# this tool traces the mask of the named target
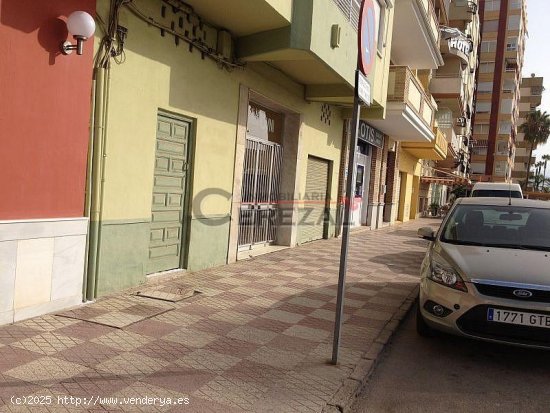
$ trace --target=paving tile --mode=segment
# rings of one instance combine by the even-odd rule
[[[74,363],[65,361],[57,358],[45,356],[7,371],[4,374],[15,378],[44,386],[51,385],[57,381],[68,379],[77,375],[87,370],[87,367]]]
[[[123,311],[111,311],[104,314],[86,319],[91,322],[103,325],[110,326],[118,328],[122,328],[144,319],[141,315],[130,314]]]
[[[0,343],[4,344],[8,344],[26,339],[27,338],[35,336],[43,332],[37,329],[15,324],[12,325],[2,326],[0,329]]]
[[[245,314],[230,310],[222,310],[208,317],[212,320],[216,320],[234,324],[239,325],[243,325],[254,319],[255,317],[251,315]]]
[[[78,320],[52,315],[48,315],[39,317],[26,320],[18,324],[18,325],[31,328],[36,330],[47,331],[52,331],[60,329],[64,327],[70,326],[74,326],[78,321]]]
[[[394,312],[388,311],[387,312],[374,310],[373,309],[363,308],[365,309],[360,309],[354,312],[354,315],[371,319],[383,321],[389,321],[392,317]]]
[[[322,341],[327,338],[330,334],[328,331],[320,329],[313,328],[301,325],[294,325],[285,330],[283,334],[290,336],[318,342]]]
[[[95,343],[104,345],[122,351],[131,351],[145,344],[154,340],[152,337],[121,330],[117,330],[107,334],[96,338],[90,341]]]
[[[83,342],[67,349],[56,354],[56,357],[67,361],[79,364],[84,366],[93,368],[93,367],[102,362],[119,354],[120,351],[107,346],[91,342]]]
[[[154,317],[149,320],[153,321],[157,321],[170,324],[181,327],[191,325],[204,318],[200,315],[194,314],[190,314],[184,310],[177,310],[175,311],[170,311]]]
[[[248,325],[236,328],[227,334],[227,337],[236,339],[256,344],[262,345],[267,343],[277,336],[277,333],[267,330],[259,329]]]
[[[180,343],[162,339],[157,339],[135,349],[134,352],[137,354],[143,355],[154,358],[158,358],[168,362],[172,362],[177,359],[190,352],[190,348]]]
[[[261,399],[268,389],[257,383],[252,383],[233,378],[226,378],[222,376],[217,376],[214,380],[210,381],[192,394],[193,396],[227,405],[249,411],[257,401]]]
[[[253,343],[229,337],[225,336],[221,336],[204,347],[203,348],[221,353],[235,356],[240,357],[245,357],[251,354],[258,349],[258,345]]]
[[[321,307],[325,304],[326,304],[326,301],[318,300],[313,299],[305,297],[302,297],[298,296],[300,297],[294,297],[289,300],[288,299],[288,303],[306,307],[310,308],[317,309]]]
[[[103,372],[125,376],[147,375],[160,370],[170,363],[166,361],[158,358],[154,358],[139,354],[129,352],[125,352],[102,362],[95,366],[95,369]]]
[[[303,315],[282,311],[277,309],[273,309],[263,314],[262,317],[279,321],[291,324],[297,323],[305,317]]]
[[[172,332],[179,328],[173,324],[165,322],[160,321],[155,319],[146,319],[130,326],[125,329],[125,331],[133,332],[139,334],[150,336],[156,338],[163,336]]]
[[[56,332],[45,332],[45,333],[34,336],[11,344],[11,346],[20,348],[41,354],[48,355],[52,355],[58,352],[74,346],[83,342],[82,340],[55,333]]]
[[[75,323],[57,330],[56,329],[56,333],[86,341],[87,341],[109,333],[115,331],[114,327],[110,327],[84,321],[75,320],[67,318],[61,317],[57,318],[68,320]]]
[[[266,346],[262,346],[249,356],[246,358],[260,364],[265,364],[274,367],[288,370],[293,368],[304,359],[305,355],[303,354],[285,350],[278,348]]]
[[[186,394],[192,393],[215,378],[217,374],[210,371],[197,369],[185,368],[176,364],[172,364],[158,371],[141,378],[142,382],[151,384],[158,387],[167,389]],[[192,399],[196,398],[192,395]]]
[[[217,334],[209,333],[201,331],[189,331],[185,330],[178,330],[174,332],[163,337],[164,340],[180,343],[186,346],[195,348],[199,348],[204,347],[214,341],[219,337]]]
[[[184,368],[193,369],[206,370],[211,372],[220,374],[224,371],[230,368],[239,362],[240,358],[205,349],[198,349],[175,361],[175,364]]]
[[[28,350],[17,347],[8,346],[0,347],[0,372],[5,371],[37,359],[41,357],[41,355],[35,352],[32,352]]]

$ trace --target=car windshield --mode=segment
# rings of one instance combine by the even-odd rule
[[[509,197],[511,192],[511,197],[514,198],[522,198],[522,194],[518,191],[496,190],[491,190],[487,189],[483,190],[479,189],[481,190],[474,190],[472,193],[472,197]]]
[[[550,209],[518,207],[512,206],[459,205],[453,211],[443,229],[440,240],[444,242],[463,245],[477,245],[491,247],[527,249],[550,251]]]

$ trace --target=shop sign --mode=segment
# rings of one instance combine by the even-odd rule
[[[459,37],[455,37],[448,40],[448,45],[450,49],[454,49],[466,55],[470,54],[472,51],[472,44],[470,40],[468,39]]]
[[[359,139],[379,148],[383,148],[384,142],[384,134],[380,131],[374,128],[361,119],[359,122],[358,135],[358,139]]]

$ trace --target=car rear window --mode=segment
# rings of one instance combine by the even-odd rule
[[[444,242],[467,245],[477,245],[541,250],[550,251],[550,209],[518,207],[512,206],[457,205],[443,228],[440,240]]]
[[[472,197],[509,197],[511,191],[511,197],[514,198],[522,198],[522,194],[518,191],[494,190],[483,190],[479,189],[481,190],[474,190],[472,193]]]

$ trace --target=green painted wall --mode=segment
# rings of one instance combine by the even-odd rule
[[[98,296],[137,285],[145,281],[145,271],[148,249],[148,244],[150,223],[146,221],[138,222],[134,220],[104,221],[101,225],[101,244],[99,252],[99,266],[97,288]]]
[[[229,230],[230,216],[220,216],[222,217],[199,218],[191,220],[191,241],[189,247],[189,255],[187,269],[191,271],[198,270],[205,268],[222,265],[227,262],[227,255],[229,235]]]
[[[227,255],[237,128],[239,89],[241,84],[287,108],[289,112],[299,113],[302,120],[298,178],[303,192],[305,185],[305,168],[308,154],[333,160],[331,195],[335,200],[343,125],[340,110],[332,106],[331,125],[320,121],[323,105],[304,101],[304,87],[278,71],[262,63],[248,64],[244,70],[222,71],[213,60],[203,59],[196,49],[192,54],[182,41],[177,47],[171,35],[161,36],[160,30],[140,20],[123,7],[120,16],[120,24],[129,29],[125,48],[125,63],[113,64],[110,73],[108,120],[106,129],[104,191],[102,206],[101,246],[97,290],[101,294],[144,282],[149,237],[148,228],[151,212],[157,112],[161,110],[190,119],[193,123],[190,198],[206,194],[200,201],[200,209],[195,206],[188,211],[188,269],[195,270],[226,263]],[[134,0],[139,9],[155,19],[160,19],[160,0]],[[108,0],[98,0],[98,14],[107,22]],[[103,35],[98,25],[95,44]],[[218,194],[207,195],[213,189]]]

